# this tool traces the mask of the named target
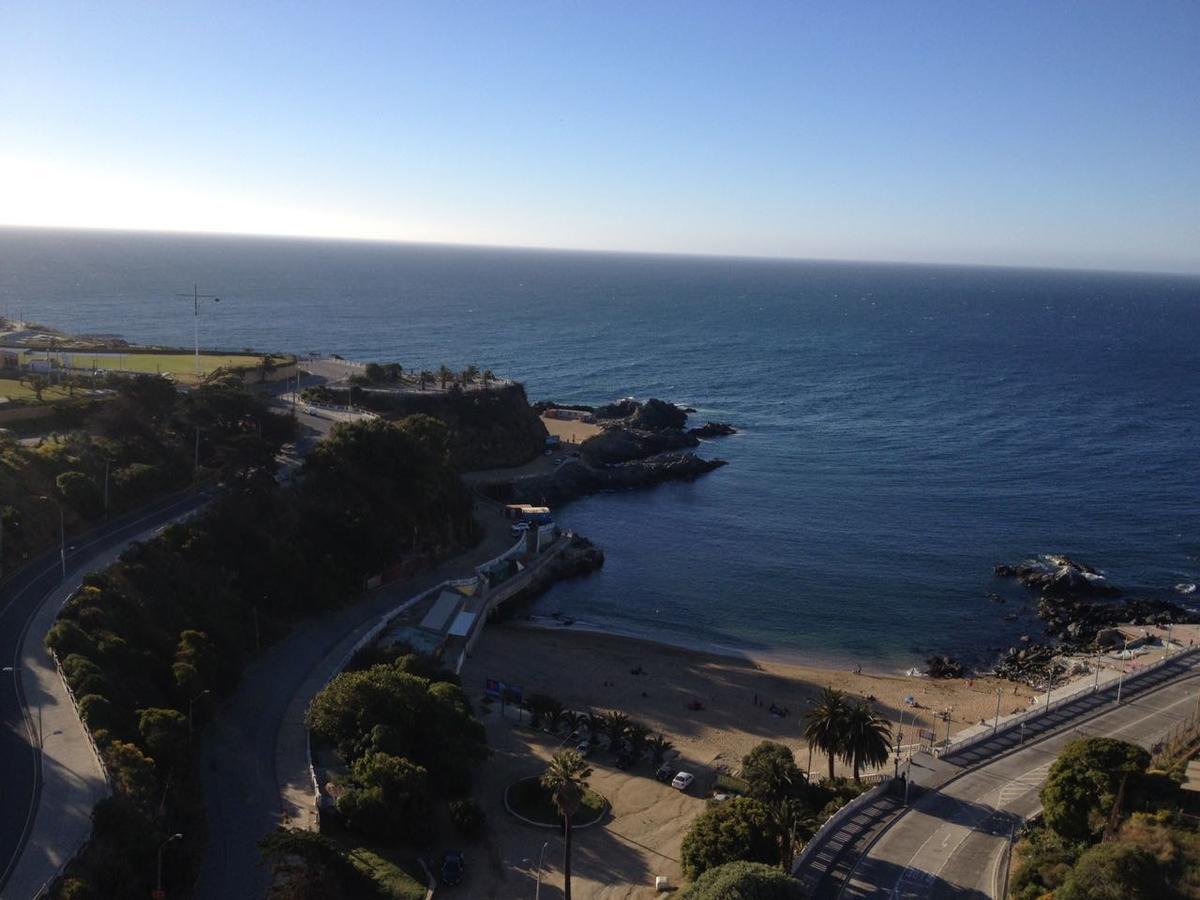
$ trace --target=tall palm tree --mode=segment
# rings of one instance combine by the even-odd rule
[[[584,715],[572,709],[564,709],[558,716],[559,723],[565,724],[569,733],[577,732],[583,723],[584,719]]]
[[[619,711],[609,711],[603,715],[603,728],[609,739],[608,748],[610,752],[616,752],[630,722],[629,716]]]
[[[852,765],[854,782],[860,782],[860,771],[863,765],[880,766],[887,762],[891,746],[891,725],[875,713],[865,701],[859,701],[850,706],[846,717],[841,757]]]
[[[470,385],[479,375],[479,367],[473,364],[470,364],[465,368],[461,374],[461,380],[464,385]]]
[[[563,819],[564,835],[564,900],[571,900],[571,874],[572,818],[579,808],[588,785],[586,779],[591,776],[592,770],[581,755],[575,749],[555,753],[540,780],[541,785],[549,791],[556,809]]]
[[[674,747],[673,743],[669,740],[661,733],[658,733],[649,739],[648,746],[651,752],[653,765],[656,770],[661,765],[667,753]]]
[[[444,364],[439,367],[437,374],[440,381],[441,389],[446,390],[447,381],[453,378],[454,373]]]
[[[640,760],[645,752],[650,729],[641,721],[630,721],[626,729],[626,737],[629,743],[631,753],[635,761]]]
[[[482,381],[485,388],[488,386],[489,382],[497,380],[491,369],[485,369],[482,375]]]
[[[590,710],[584,713],[584,719],[583,723],[588,730],[591,743],[595,745],[599,737],[604,731],[604,715]]]
[[[827,686],[818,699],[805,714],[805,724],[803,735],[811,749],[815,747],[828,756],[829,780],[833,782],[835,758],[843,752],[849,705],[846,696],[842,691]]]

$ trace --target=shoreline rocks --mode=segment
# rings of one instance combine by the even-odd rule
[[[1039,559],[1015,564],[999,564],[993,569],[995,577],[1014,578],[1028,589],[1040,591],[1045,596],[1068,598],[1088,596],[1117,596],[1122,593],[1121,589],[1107,583],[1105,577],[1095,569],[1061,555],[1048,555]]]
[[[735,427],[727,423],[708,422],[701,426],[690,428],[686,434],[702,439],[719,437],[732,435],[738,433]]]

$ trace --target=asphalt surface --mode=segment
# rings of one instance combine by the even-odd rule
[[[37,807],[41,773],[37,715],[27,710],[18,671],[20,650],[33,615],[43,602],[55,596],[63,575],[58,547],[31,560],[0,586],[0,662],[6,670],[0,676],[0,886],[1,890],[21,853]],[[129,513],[85,534],[68,537],[65,559],[68,573],[86,571],[94,560],[148,529],[202,507],[212,497],[208,487],[177,494],[135,512]]]
[[[985,748],[975,748],[970,758],[936,760],[925,755],[914,758],[914,782],[931,784],[927,789],[915,789],[913,804],[880,828],[867,828],[852,842],[861,845],[852,865],[842,862],[843,878],[826,880],[815,896],[849,898],[966,898],[970,900],[999,897],[1003,890],[1006,853],[1013,830],[1040,808],[1039,792],[1050,767],[1066,743],[1079,736],[1106,736],[1150,746],[1195,713],[1200,692],[1200,661],[1192,655],[1149,675],[1116,706],[1113,690],[1083,698],[1083,704],[1058,716],[1048,712],[1043,736],[997,735],[990,759]]]

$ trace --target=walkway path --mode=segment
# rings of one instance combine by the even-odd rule
[[[5,662],[12,658],[11,694],[6,683],[1,701],[5,723],[1,790],[5,801],[2,840],[4,869],[0,874],[0,898],[30,899],[70,861],[90,837],[92,806],[108,793],[102,769],[44,640],[63,602],[79,587],[84,575],[110,565],[133,540],[145,540],[168,523],[189,515],[209,500],[208,492],[194,492],[168,498],[143,510],[119,518],[77,539],[66,555],[68,577],[64,581],[57,551],[42,557],[5,585],[0,620]]]
[[[269,873],[260,866],[257,841],[281,823],[310,828],[314,824],[309,813],[314,799],[303,719],[309,700],[327,682],[360,636],[404,601],[448,579],[472,574],[474,567],[495,557],[512,545],[508,522],[495,510],[480,504],[477,515],[487,534],[484,540],[471,550],[414,579],[394,583],[364,598],[360,603],[303,622],[244,673],[238,690],[207,730],[203,762],[209,838],[196,896],[216,900],[263,896],[269,883]]]

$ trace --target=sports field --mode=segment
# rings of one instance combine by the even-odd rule
[[[94,370],[168,374],[180,381],[195,381],[196,365],[194,354],[185,353],[96,353],[64,352],[55,354],[69,369],[90,371]],[[253,367],[261,365],[263,356],[250,354],[212,355],[201,354],[199,358],[201,375],[206,376],[219,367]],[[24,362],[44,357],[44,351],[25,351]],[[291,360],[285,357],[272,357],[277,365],[287,364]]]

